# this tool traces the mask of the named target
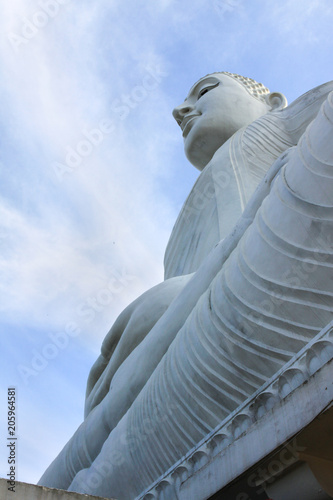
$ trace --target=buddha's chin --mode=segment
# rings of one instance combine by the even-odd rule
[[[205,167],[210,161],[213,157],[216,151],[222,146],[225,141],[220,137],[222,136],[215,137],[210,134],[197,134],[196,136],[190,132],[190,133],[184,142],[184,147],[186,156],[190,163],[199,170],[202,171]]]
[[[213,156],[208,156],[203,154],[202,151],[194,151],[192,150],[188,152],[185,151],[186,156],[192,165],[200,171],[202,171],[209,162],[212,157]]]

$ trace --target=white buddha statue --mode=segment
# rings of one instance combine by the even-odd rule
[[[174,109],[173,114],[183,133],[185,152],[188,158],[195,167],[204,172],[200,175],[181,211],[174,228],[165,253],[165,281],[142,295],[121,314],[105,339],[102,348],[102,354],[91,372],[88,384],[86,407],[86,415],[109,391],[110,382],[116,371],[129,353],[140,342],[166,310],[171,302],[187,283],[204,259],[217,243],[230,233],[258,184],[272,163],[286,148],[294,144],[284,129],[284,124],[270,117],[271,111],[284,108],[287,102],[284,96],[278,93],[271,94],[267,88],[251,79],[225,73],[216,73],[202,78],[191,89],[183,104]],[[263,121],[248,129],[248,125],[264,115]],[[228,147],[221,146],[228,141]],[[275,127],[274,134],[269,129]]]
[[[288,107],[282,94],[269,92],[266,88],[252,80],[228,73],[216,73],[204,77],[192,87],[185,102],[174,110],[174,115],[183,132],[186,156],[202,172],[184,205],[173,230],[165,255],[165,281],[142,295],[121,314],[104,340],[101,354],[92,369],[88,382],[85,420],[40,480],[42,485],[119,499],[134,498],[179,459],[278,370],[333,318],[333,237],[333,149],[331,145],[333,118],[332,84],[325,84],[302,96]],[[326,105],[315,119],[324,100]]]

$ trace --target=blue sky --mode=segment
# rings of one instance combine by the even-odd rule
[[[0,478],[8,473],[6,441],[7,386],[17,387],[18,455],[18,480],[35,483],[82,421],[86,379],[105,335],[121,310],[141,293],[163,279],[163,254],[171,230],[181,206],[197,176],[197,172],[185,159],[180,131],[171,114],[172,108],[182,102],[192,84],[207,73],[226,70],[255,78],[274,91],[284,92],[290,102],[309,89],[332,79],[333,40],[331,34],[333,7],[331,0],[283,0],[276,2],[265,0],[185,0],[178,2],[171,0],[102,0],[98,2],[66,0],[13,0],[2,3],[1,28],[0,126],[2,143],[0,155],[0,330],[2,351],[0,397]]]

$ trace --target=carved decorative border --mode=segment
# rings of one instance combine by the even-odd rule
[[[161,494],[166,488],[173,487],[177,490],[178,486],[206,464],[224,449],[231,444],[248,429],[305,382],[326,364],[333,359],[333,320],[313,339],[287,363],[265,384],[233,412],[216,428],[210,433],[183,457],[170,468],[150,486],[135,499],[138,500],[151,500],[161,498]]]

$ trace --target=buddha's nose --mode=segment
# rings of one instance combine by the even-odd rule
[[[185,101],[182,104],[174,108],[173,113],[172,111],[173,116],[179,125],[180,125],[184,117],[185,116],[195,108]]]

